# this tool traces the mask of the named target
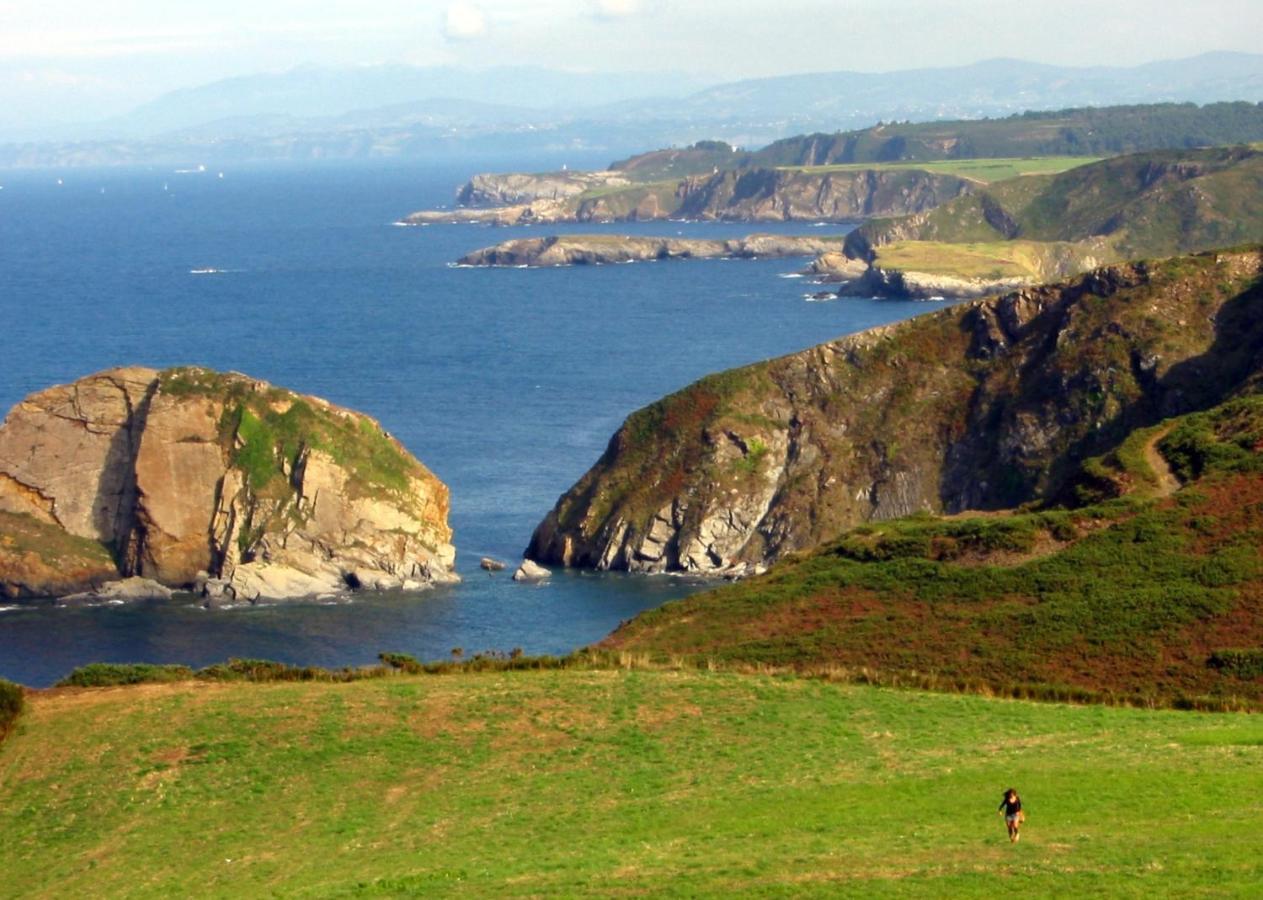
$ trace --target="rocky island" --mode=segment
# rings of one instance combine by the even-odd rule
[[[135,367],[110,370],[28,396],[11,411],[0,429],[0,592],[11,599],[87,592],[108,597],[162,596],[170,588],[197,591],[210,603],[303,597],[360,588],[420,588],[456,580],[446,487],[368,416],[238,374],[191,368],[157,370]],[[119,588],[109,584],[128,577],[138,577]]]
[[[821,255],[841,251],[842,238],[817,238],[757,234],[745,238],[721,240],[599,235],[565,235],[511,240],[466,255],[459,260],[457,265],[487,267],[547,267],[608,264],[671,259],[733,259],[776,258]]]

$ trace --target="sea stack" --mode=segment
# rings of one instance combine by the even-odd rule
[[[109,370],[33,394],[18,404],[0,427],[0,591],[10,597],[61,595],[97,590],[111,580],[138,575],[176,589],[195,589],[218,601],[295,598],[357,588],[417,588],[455,580],[447,487],[368,416],[242,375],[198,368],[154,369],[134,367]]]

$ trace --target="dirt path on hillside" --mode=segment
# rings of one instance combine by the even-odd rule
[[[1159,451],[1156,446],[1172,429],[1166,428],[1157,433],[1145,443],[1143,450],[1144,456],[1148,464],[1154,473],[1157,481],[1155,488],[1156,496],[1161,497],[1169,496],[1179,490],[1182,484],[1175,475],[1169,464]]]

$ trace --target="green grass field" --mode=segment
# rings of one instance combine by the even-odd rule
[[[890,243],[877,248],[876,265],[886,268],[946,275],[962,278],[989,278],[1036,277],[1040,270],[1041,247],[1036,242],[1014,241],[955,244],[930,241],[907,241]]]
[[[1263,879],[1258,837],[1263,831],[1263,720],[1256,716],[1051,705],[851,686],[798,678],[695,672],[611,670],[404,676],[345,684],[181,684],[51,692],[35,696],[15,732],[0,749],[0,894],[7,896],[375,896],[736,895],[993,896],[1000,892],[1037,896],[1249,895]],[[1009,784],[1021,790],[1029,816],[1021,844],[1009,845],[994,807]]]
[[[869,169],[904,170],[922,170],[938,174],[953,175],[982,183],[991,183],[1024,175],[1055,174],[1097,161],[1101,157],[1050,156],[1046,157],[971,159],[917,162],[911,161],[843,164],[818,166],[782,167],[787,171],[795,171],[818,174]]]

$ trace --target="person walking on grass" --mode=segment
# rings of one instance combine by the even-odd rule
[[[1007,827],[1010,842],[1017,842],[1020,838],[1020,826],[1025,819],[1020,798],[1015,789],[1009,787],[1004,793],[1003,799],[997,810],[1004,817]]]

